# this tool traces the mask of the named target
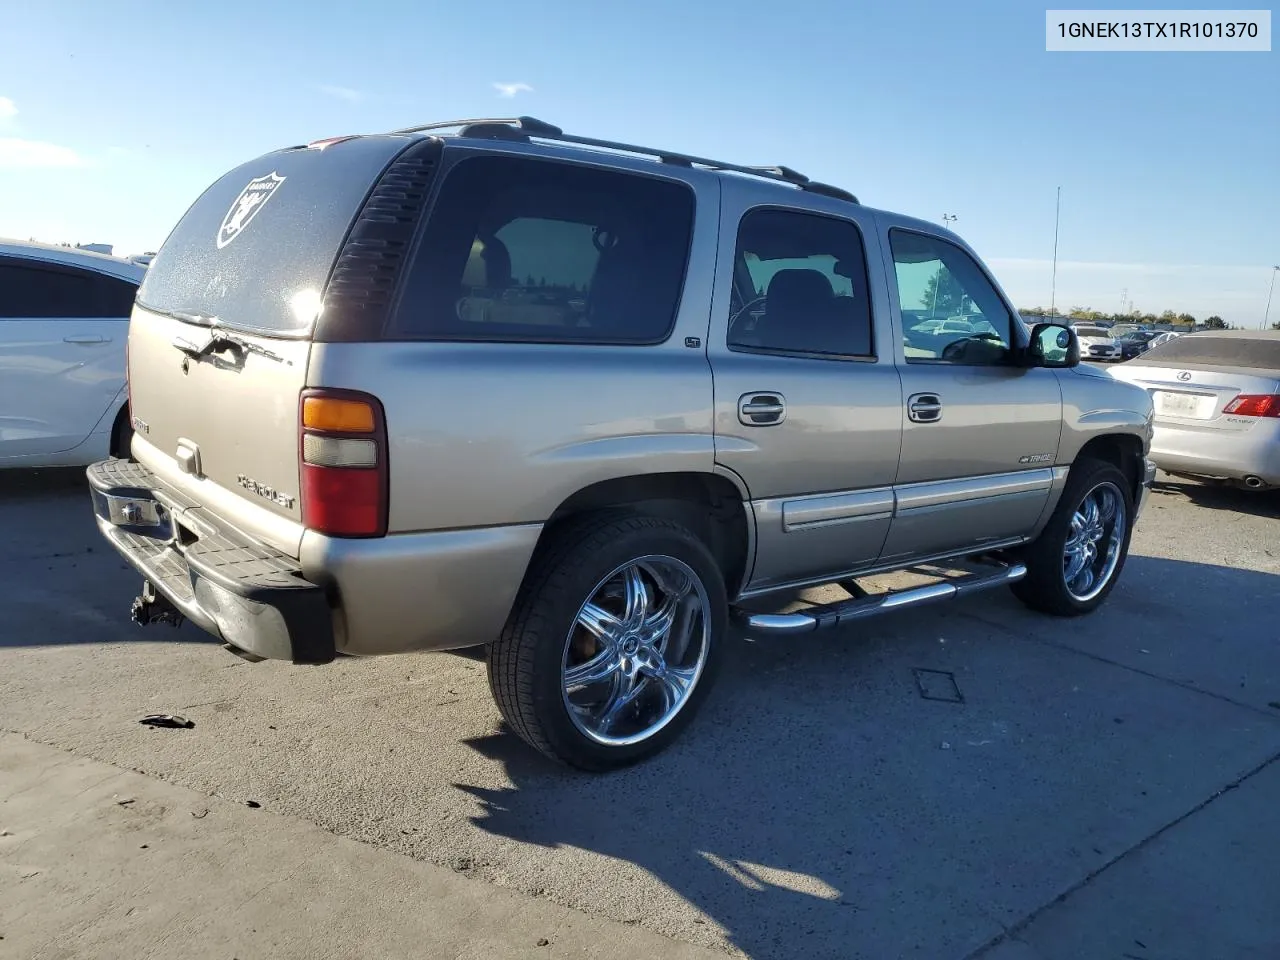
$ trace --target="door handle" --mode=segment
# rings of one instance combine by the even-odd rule
[[[74,335],[63,338],[63,342],[74,344],[99,344],[109,342],[110,340],[99,335]]]
[[[738,405],[738,415],[741,423],[748,426],[761,426],[781,424],[784,420],[786,412],[785,398],[781,394],[773,393],[750,393],[740,397]]]
[[[908,398],[908,416],[911,421],[919,423],[931,423],[941,420],[943,409],[940,397],[936,394],[928,393],[918,393]]]

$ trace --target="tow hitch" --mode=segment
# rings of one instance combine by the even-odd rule
[[[167,624],[175,628],[180,626],[185,620],[184,615],[166,598],[156,592],[150,581],[144,581],[141,595],[134,599],[131,609],[131,619],[136,623],[143,626],[151,624]]]

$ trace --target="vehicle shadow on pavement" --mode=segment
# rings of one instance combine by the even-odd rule
[[[510,787],[453,784],[480,805],[470,822],[489,834],[552,850],[577,847],[639,868],[665,885],[670,900],[646,911],[654,892],[605,883],[585,897],[601,914],[655,927],[675,939],[731,944],[753,958],[964,957],[1185,812],[1280,743],[1280,708],[1272,721],[1265,700],[1279,695],[1280,649],[1257,643],[1259,624],[1280,622],[1280,578],[1272,574],[1133,555],[1113,601],[1084,622],[1031,614],[1004,592],[867,623],[859,631],[824,633],[801,642],[731,640],[719,685],[704,711],[669,751],[635,767],[599,777],[565,772],[503,730],[465,743],[501,766]],[[926,698],[911,678],[920,669],[950,673],[965,696],[957,703]],[[1201,596],[1203,609],[1188,611],[1172,598]],[[1257,678],[1246,696],[1240,676]]]
[[[24,469],[0,469],[0,498],[23,496],[65,494],[78,488],[84,491],[85,500],[88,504],[88,487],[84,468],[59,468]]]
[[[1155,496],[1181,496],[1195,505],[1209,509],[1227,511],[1265,518],[1280,518],[1280,490],[1252,491],[1221,484],[1172,478],[1161,475],[1152,489]]]

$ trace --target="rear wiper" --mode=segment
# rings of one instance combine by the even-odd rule
[[[191,311],[175,309],[162,309],[148,305],[144,301],[139,301],[139,305],[152,312],[187,323],[203,327],[216,327],[221,323],[220,318],[214,315],[203,314],[196,311]]]
[[[213,326],[207,341],[202,345],[197,345],[182,337],[175,337],[171,345],[196,360],[223,347],[230,347],[245,353],[253,353],[278,362],[284,362],[284,357],[266,348]]]

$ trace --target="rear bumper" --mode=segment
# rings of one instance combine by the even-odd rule
[[[332,662],[336,650],[332,612],[324,588],[303,579],[299,563],[212,520],[193,504],[165,491],[151,472],[136,462],[108,460],[91,465],[87,471],[95,514],[102,534],[124,559],[188,620],[234,647],[263,658],[313,664]]]
[[[1184,428],[1157,422],[1149,456],[1166,472],[1238,480],[1256,476],[1269,486],[1280,486],[1280,422],[1260,420],[1251,430],[1237,431]]]

